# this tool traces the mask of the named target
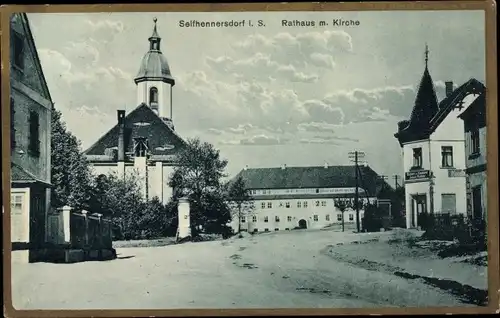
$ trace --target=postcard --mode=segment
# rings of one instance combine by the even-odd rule
[[[253,4],[115,5],[103,6],[6,6],[2,8],[2,128],[3,141],[5,310],[8,316],[206,315],[380,313],[478,313],[498,310],[498,194],[496,88],[496,42],[492,1],[472,1],[447,3]]]

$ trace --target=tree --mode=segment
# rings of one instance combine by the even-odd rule
[[[210,144],[196,139],[188,139],[186,145],[177,155],[177,165],[169,181],[169,185],[174,189],[173,201],[177,201],[181,197],[189,197],[191,217],[190,215],[192,232],[194,236],[199,226],[204,226],[210,222],[216,222],[221,226],[225,226],[225,221],[227,217],[228,208],[222,190],[222,185],[221,178],[225,176],[224,171],[227,165],[227,160],[221,159],[219,151]]]
[[[342,232],[344,232],[345,228],[344,217],[344,213],[347,209],[352,207],[352,204],[351,206],[350,201],[343,199],[337,199],[335,200],[334,201],[334,206],[340,210],[341,211],[342,219]]]
[[[66,129],[66,125],[61,118],[61,112],[54,109],[52,112],[51,124],[52,128],[51,135],[51,181],[54,186],[51,192],[51,199],[53,207],[61,207],[65,205],[71,206],[77,209],[88,208],[88,202],[90,198],[90,186],[92,182],[92,175],[88,164],[85,157],[80,148],[80,142],[71,132]]]
[[[253,199],[249,191],[246,186],[245,181],[241,175],[238,175],[234,181],[229,184],[228,188],[228,200],[229,204],[233,210],[233,214],[238,220],[238,233],[242,232],[241,231],[241,219],[251,214],[254,210],[254,204]]]

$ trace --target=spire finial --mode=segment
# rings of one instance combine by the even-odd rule
[[[428,63],[428,58],[429,52],[427,43],[426,42],[425,49],[425,65],[427,69]]]

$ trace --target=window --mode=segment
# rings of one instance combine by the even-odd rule
[[[280,222],[280,220],[279,216],[275,216],[275,222]]]
[[[285,228],[286,232],[287,231],[291,230],[289,228]]]
[[[318,215],[314,215],[313,218],[314,221],[318,221],[319,220]]]
[[[441,195],[442,205],[442,213],[456,214],[456,195],[454,194],[443,194]]]
[[[319,193],[319,189],[316,189],[315,192],[318,193]]]
[[[252,222],[255,223],[257,222],[257,217],[256,216],[252,216]]]
[[[420,168],[421,168],[423,163],[422,162],[422,148],[414,148],[413,151],[413,167]]]
[[[24,70],[24,39],[21,35],[16,32],[12,32],[12,36],[11,37],[13,49],[12,54],[13,54],[12,59],[14,65],[22,70],[23,68]]]
[[[270,210],[272,207],[272,202],[268,202],[267,205],[267,206]]]
[[[320,205],[320,201],[315,201],[315,206],[319,207]]]
[[[337,214],[337,221],[342,221],[342,214]]]
[[[39,115],[36,111],[31,111],[29,117],[29,151],[30,151],[32,155],[39,156],[40,152],[39,130]]]
[[[349,214],[349,221],[353,221],[354,219],[354,215],[353,214]]]
[[[138,137],[134,139],[135,144],[134,147],[134,151],[135,157],[146,157],[147,152],[148,148],[148,142],[146,138],[142,137]]]
[[[280,202],[279,205],[279,207],[283,207],[283,202]]]
[[[286,208],[290,208],[290,202],[286,202],[286,206],[285,204]]]
[[[321,201],[321,206],[324,207],[326,206],[326,201]]]
[[[151,87],[149,93],[149,97],[150,105],[153,104],[157,104],[158,102],[158,89],[155,87]]]
[[[262,202],[261,204],[261,208],[264,209],[265,209],[266,205],[265,202]]]
[[[470,144],[470,154],[479,154],[480,152],[480,143],[479,130],[478,129],[471,131],[470,139],[471,137]]]
[[[241,222],[244,223],[246,222],[246,218],[245,217],[241,217]]]
[[[330,221],[330,215],[326,215],[325,219],[327,220],[325,221]]]
[[[301,203],[299,200],[297,203],[297,207],[300,208],[301,208]]]
[[[258,229],[256,228],[252,231],[255,233],[259,232],[258,231]]]
[[[11,96],[10,101],[10,123],[11,143],[11,149],[14,149],[16,145],[16,140],[15,131],[16,133],[15,126],[15,102],[13,98]]]
[[[268,216],[265,216],[264,218],[264,222],[267,223],[268,221]]]
[[[265,232],[269,232],[269,229],[267,228],[264,229]]]
[[[12,194],[11,197],[11,214],[17,215],[22,214],[23,202],[23,195],[21,194]]]
[[[288,216],[287,219],[288,222],[291,222],[292,221],[292,217],[290,216]]]
[[[442,164],[441,162],[442,167],[453,167],[453,148],[450,146],[444,146],[440,149],[442,149]]]
[[[184,219],[188,219],[188,215],[184,215]]]
[[[275,228],[274,230],[277,231],[279,231],[279,228]]]
[[[306,208],[308,207],[308,202],[306,201],[303,202],[303,207]]]

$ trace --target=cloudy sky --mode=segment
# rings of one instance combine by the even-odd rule
[[[260,167],[336,164],[349,164],[348,152],[354,150],[364,151],[366,161],[382,175],[402,174],[401,152],[398,142],[393,136],[397,128],[397,122],[409,116],[423,69],[425,44],[429,46],[429,68],[441,99],[443,95],[445,80],[460,84],[472,77],[485,82],[484,13],[465,11],[401,12],[224,13],[104,13],[82,14],[29,14],[32,30],[50,90],[56,106],[61,111],[69,128],[81,141],[85,150],[116,123],[116,109],[126,109],[127,113],[136,107],[136,88],[133,80],[138,70],[141,59],[148,49],[148,38],[152,32],[154,16],[158,18],[158,31],[162,39],[162,50],[169,62],[176,84],[173,90],[174,123],[179,134],[187,138],[196,136],[215,145],[229,161],[228,173],[234,174],[245,166]],[[192,19],[207,21],[253,19],[262,19],[267,26],[259,28],[180,28],[179,21]],[[360,20],[360,26],[344,27],[283,27],[280,20],[325,20],[329,22],[334,18]]]

